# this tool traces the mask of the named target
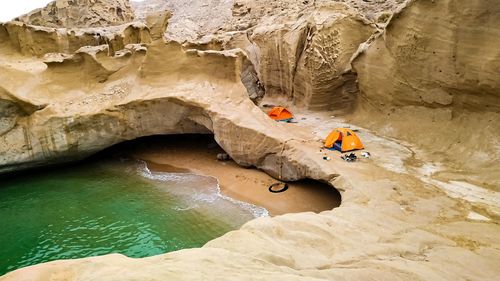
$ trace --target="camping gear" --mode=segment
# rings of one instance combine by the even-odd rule
[[[355,153],[351,153],[349,154],[345,154],[341,156],[341,159],[347,162],[355,162],[357,159],[357,155],[356,157]]]
[[[291,112],[285,108],[283,107],[274,107],[268,114],[271,119],[278,121],[285,121],[285,122],[289,121],[293,119],[293,116]]]
[[[269,186],[269,191],[273,193],[278,193],[286,191],[288,188],[288,184],[286,183],[278,182]]]
[[[218,153],[216,157],[217,157],[217,160],[222,161],[226,161],[231,160],[231,157],[226,153]]]
[[[331,150],[337,150],[341,152],[344,152],[361,149],[365,149],[361,141],[357,135],[351,129],[347,128],[336,128],[326,138],[324,146]]]
[[[371,156],[372,155],[368,152],[362,152],[361,155],[362,156],[365,158],[370,158]]]

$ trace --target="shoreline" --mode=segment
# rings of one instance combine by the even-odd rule
[[[327,184],[312,180],[304,180],[296,182],[288,182],[289,189],[280,193],[271,193],[268,189],[270,185],[279,181],[271,177],[262,171],[252,168],[241,167],[232,160],[224,161],[217,160],[217,154],[224,152],[213,140],[211,136],[195,135],[191,136],[159,136],[141,139],[135,142],[128,143],[126,149],[118,148],[116,150],[125,150],[130,157],[144,161],[149,169],[154,172],[194,173],[214,177],[218,179],[222,194],[231,198],[259,206],[268,210],[271,217],[288,213],[305,212],[311,211],[317,213],[330,210],[340,205],[341,197],[339,192]]]

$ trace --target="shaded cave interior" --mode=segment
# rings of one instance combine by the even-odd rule
[[[80,161],[52,165],[0,175],[0,180],[4,181],[18,177],[28,178],[47,171],[81,165],[92,165],[101,161],[127,159],[135,159],[144,160],[151,171],[174,173],[196,173],[211,176],[218,178],[223,194],[236,199],[269,209],[271,215],[279,215],[287,213],[310,211],[318,213],[322,211],[328,211],[341,205],[341,195],[339,191],[329,184],[311,179],[287,182],[289,188],[285,191],[278,193],[269,192],[270,185],[281,181],[274,178],[254,167],[246,167],[240,166],[231,159],[223,161],[217,159],[219,154],[225,154],[225,152],[216,142],[213,134],[173,134],[171,135],[152,135],[122,142],[107,148]]]
[[[117,144],[97,154],[92,157],[130,157],[146,161],[149,169],[156,171],[180,173],[187,172],[200,173],[217,177],[221,183],[222,192],[233,198],[233,193],[246,194],[242,197],[237,195],[236,198],[257,205],[261,205],[251,198],[255,196],[260,198],[265,197],[273,202],[265,202],[269,204],[297,204],[297,208],[291,208],[300,211],[311,211],[315,212],[328,211],[341,205],[341,194],[337,189],[326,183],[311,179],[304,179],[297,181],[287,182],[289,189],[281,193],[272,193],[268,191],[269,185],[280,181],[253,167],[246,167],[240,166],[230,159],[225,161],[217,159],[220,154],[226,153],[217,143],[212,134],[175,134],[173,135],[155,135],[142,137]],[[226,189],[224,185],[233,185]]]

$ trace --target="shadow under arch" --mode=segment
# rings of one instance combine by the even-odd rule
[[[261,206],[269,210],[272,215],[309,211],[316,212],[327,211],[340,206],[342,199],[340,192],[334,187],[327,183],[311,179],[304,179],[296,181],[287,181],[289,187],[285,192],[273,193],[268,190],[270,185],[280,181],[254,167],[241,167],[232,160],[222,161],[217,159],[219,154],[225,154],[224,150],[217,144],[212,134],[176,134],[174,135],[156,135],[143,137],[117,144],[105,150],[98,155],[106,154],[115,157],[131,157],[145,161],[149,169],[153,171],[180,173],[198,173],[213,176],[218,178],[223,193],[238,200]]]

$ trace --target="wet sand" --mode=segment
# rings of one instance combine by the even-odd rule
[[[222,193],[235,199],[261,206],[267,209],[272,216],[288,213],[309,211],[318,212],[329,210],[340,205],[340,195],[338,191],[326,184],[311,180],[306,180],[289,183],[289,189],[280,193],[271,193],[268,189],[271,184],[279,182],[265,173],[255,168],[243,168],[231,160],[227,161],[217,161],[217,154],[224,151],[213,141],[211,136],[194,135],[190,136],[159,136],[144,138],[124,144],[119,150],[125,151],[132,157],[146,161],[149,169],[153,171],[176,172],[192,172],[204,175],[214,176],[219,179]]]

